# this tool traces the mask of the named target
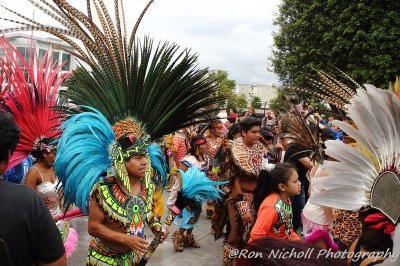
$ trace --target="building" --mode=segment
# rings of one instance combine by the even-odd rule
[[[67,72],[73,71],[77,66],[77,62],[75,56],[68,52],[69,51],[76,52],[70,45],[63,41],[59,39],[52,37],[51,35],[45,34],[36,33],[33,35],[26,33],[13,33],[5,35],[10,44],[14,46],[18,52],[22,55],[27,62],[29,62],[29,58],[35,47],[39,60],[41,60],[45,54],[48,49],[51,48],[53,52],[52,62],[54,63],[58,62],[59,64],[65,62],[61,70]],[[0,58],[4,54],[0,48]]]
[[[253,97],[257,96],[260,97],[262,103],[262,107],[268,108],[269,106],[270,101],[277,96],[277,90],[274,86],[270,85],[239,84],[239,90],[238,95],[243,94],[246,96],[249,107],[251,102],[253,98]]]

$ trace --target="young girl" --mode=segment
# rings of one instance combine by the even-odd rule
[[[200,213],[195,213],[185,208],[181,213],[181,215],[176,218],[175,222],[178,226],[178,220],[182,217],[182,221],[179,226],[179,229],[173,233],[172,237],[175,250],[179,252],[183,251],[184,247],[189,247],[200,248],[200,246],[192,234],[194,226],[198,223]],[[210,167],[210,160],[208,156],[204,156],[206,151],[206,140],[200,135],[192,137],[190,154],[185,156],[181,161],[179,169],[185,172],[191,167],[195,167],[202,171],[207,171]],[[181,188],[181,180],[177,180],[177,181],[172,188],[170,195],[167,202],[167,205],[170,209],[174,206],[177,198],[178,192]]]
[[[251,232],[249,243],[257,239],[265,237],[271,237],[290,240],[300,240],[299,236],[294,232],[292,224],[292,209],[289,197],[299,195],[301,191],[301,182],[299,181],[296,169],[290,163],[281,163],[274,166],[271,171],[263,170],[260,173],[256,189],[254,195],[254,205],[255,209],[258,213],[256,222]]]

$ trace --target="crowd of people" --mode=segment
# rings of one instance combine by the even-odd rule
[[[386,226],[371,227],[367,217],[380,215],[379,224],[387,220],[378,210],[371,209],[362,213],[317,204],[308,198],[322,190],[317,183],[330,175],[323,164],[338,161],[324,152],[326,141],[331,140],[354,146],[355,141],[346,134],[337,135],[341,130],[329,115],[327,120],[306,105],[296,105],[291,113],[279,119],[273,112],[266,112],[264,119],[248,116],[240,118],[231,111],[225,124],[218,120],[185,128],[157,140],[153,145],[157,145],[165,167],[159,173],[161,192],[155,202],[152,216],[143,216],[139,220],[151,218],[150,224],[161,225],[160,220],[164,214],[160,207],[164,205],[164,187],[169,193],[165,204],[172,211],[175,207],[179,192],[183,186],[180,171],[184,173],[193,167],[206,174],[210,180],[226,183],[217,186],[223,193],[222,198],[207,200],[205,206],[198,200],[199,209],[184,208],[175,219],[178,229],[171,234],[175,252],[181,252],[188,248],[201,248],[193,233],[202,211],[210,220],[210,228],[216,239],[223,238],[223,265],[253,265],[250,259],[233,259],[230,255],[232,251],[244,249],[272,252],[274,248],[289,247],[299,252],[313,246],[313,255],[303,265],[347,264],[346,259],[316,258],[315,252],[319,250],[338,252],[349,250],[355,253],[376,252],[376,256],[357,256],[357,260],[346,257],[351,265],[376,265],[392,254],[393,246],[391,235],[394,231],[394,224],[384,222]],[[5,181],[0,181],[2,196],[21,193],[21,197],[34,197],[27,206],[7,206],[1,213],[9,213],[11,208],[20,208],[34,217],[9,217],[14,222],[20,219],[33,218],[24,238],[33,234],[44,234],[35,236],[38,242],[27,241],[37,247],[26,247],[25,252],[35,250],[35,254],[25,257],[17,256],[14,244],[13,229],[7,228],[1,238],[9,247],[8,254],[15,265],[23,265],[22,261],[51,262],[55,265],[65,265],[66,258],[62,231],[55,229],[63,207],[61,200],[62,192],[56,191],[57,179],[53,164],[60,150],[52,139],[43,139],[40,146],[28,158],[33,157],[33,166],[20,177]],[[117,193],[130,195],[126,188],[115,179],[107,179],[91,192],[88,232],[95,237],[90,242],[88,265],[98,265],[100,251],[107,255],[111,251],[128,255],[128,261],[139,261],[140,255],[146,253],[149,243],[139,237],[143,235],[143,224],[135,229],[142,232],[127,243],[125,238],[117,241],[119,228],[109,224],[108,219],[116,219],[114,223],[124,223],[124,217],[117,218],[110,203],[105,196]],[[18,165],[7,171],[7,165],[18,142],[20,130],[9,114],[1,113],[2,151],[2,173],[6,176],[19,174],[14,170]],[[320,145],[319,150],[312,149],[297,141],[287,123],[295,123],[291,116],[303,117],[304,126],[314,131]],[[137,162],[130,162],[126,164],[131,183],[130,188],[137,193],[141,191],[143,175],[148,167],[145,157],[140,152],[133,156]],[[287,265],[283,261],[273,257],[273,262],[258,259],[252,262],[263,265]],[[129,140],[120,141],[122,147],[133,144]],[[67,238],[73,229],[63,224],[63,228],[67,228]],[[164,232],[160,241],[167,239],[168,232]],[[24,183],[26,187],[12,184],[13,179],[17,183]],[[138,181],[132,184],[135,173]],[[7,220],[2,219],[3,225],[7,224]],[[92,255],[95,263],[90,264]],[[32,223],[41,217],[37,224]],[[125,252],[134,249],[134,253]],[[376,264],[365,264],[370,261]],[[108,255],[107,260],[114,257]],[[163,174],[169,177],[163,179]]]

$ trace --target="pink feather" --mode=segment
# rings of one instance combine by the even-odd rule
[[[75,251],[78,243],[78,237],[77,232],[75,229],[71,228],[69,229],[69,233],[65,242],[64,245],[66,252],[67,259],[74,251]]]
[[[331,237],[327,231],[322,230],[318,230],[316,231],[315,231],[305,238],[305,242],[311,244],[320,239],[322,239],[331,250],[335,252],[339,250],[338,246],[334,243]]]

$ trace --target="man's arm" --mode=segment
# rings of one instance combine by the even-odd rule
[[[129,250],[135,251],[136,250],[142,253],[147,251],[148,244],[146,240],[142,238],[132,235],[127,235],[123,233],[115,231],[109,228],[105,224],[105,216],[103,212],[99,207],[94,197],[92,197],[90,203],[88,225],[88,231],[90,235],[94,236],[106,241],[115,251],[123,253],[127,252]]]

